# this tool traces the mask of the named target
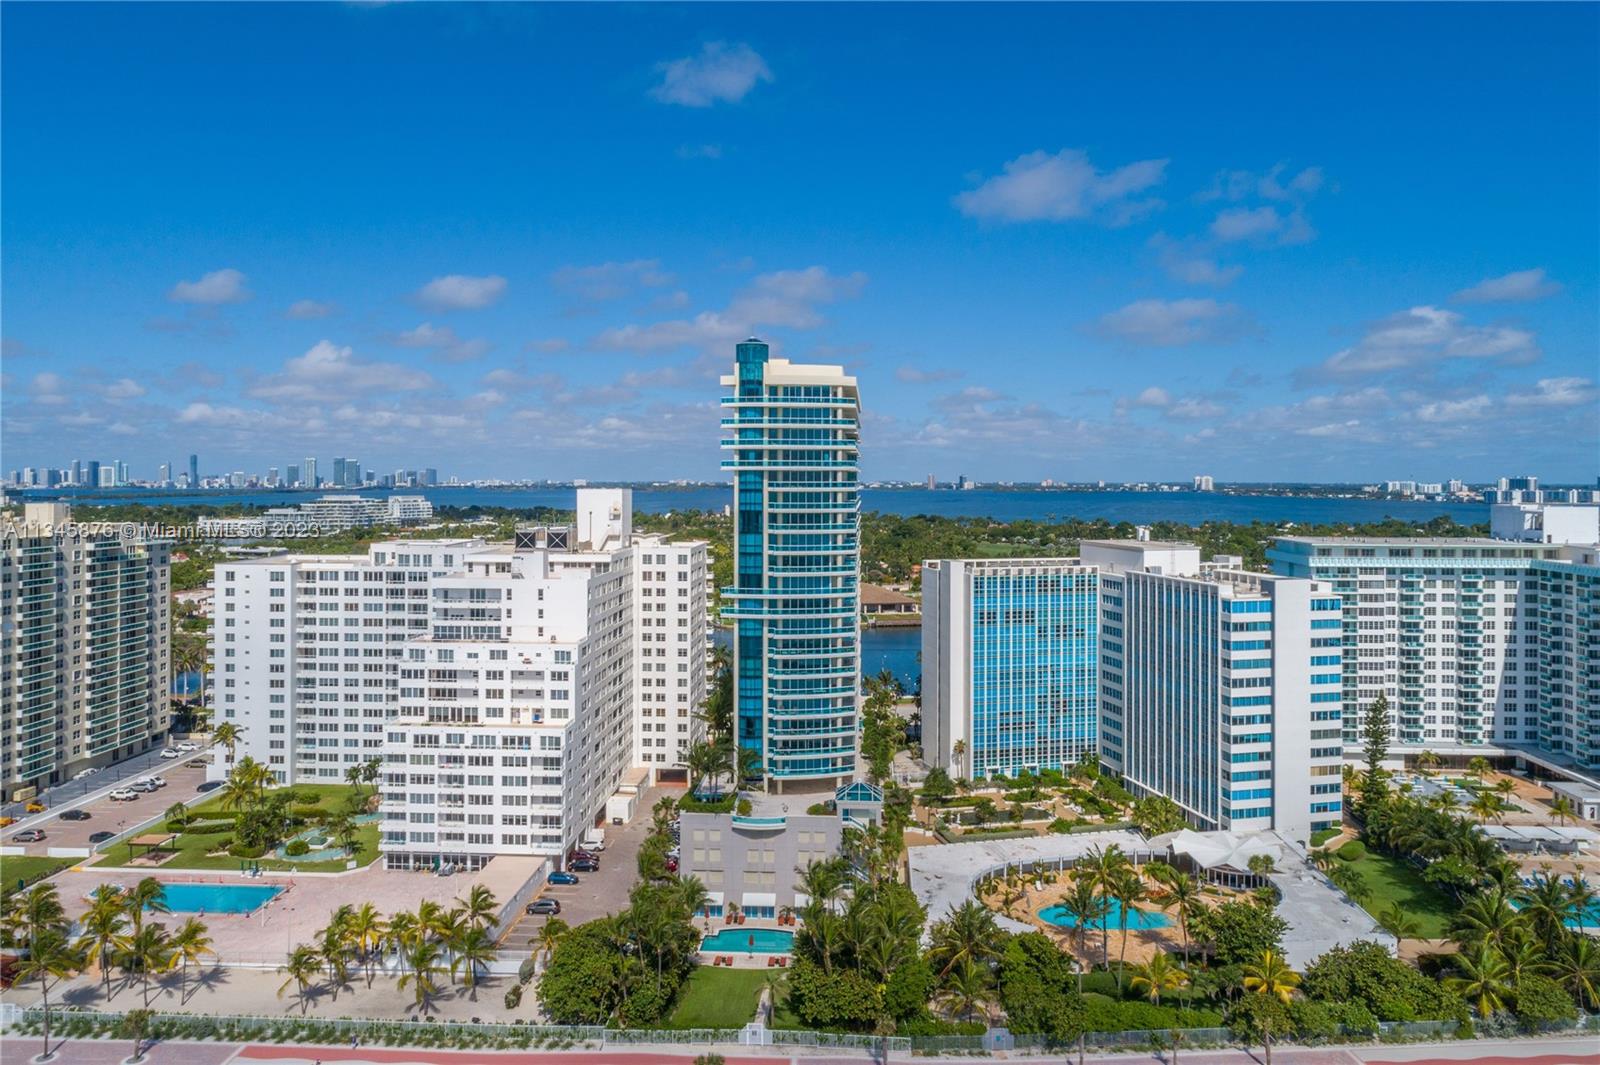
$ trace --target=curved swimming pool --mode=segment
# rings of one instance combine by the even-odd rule
[[[701,950],[708,953],[734,953],[785,954],[792,953],[794,935],[793,931],[765,928],[745,928],[736,926],[722,928],[702,941]]]
[[[1171,926],[1171,920],[1163,913],[1135,908],[1129,911],[1127,926],[1129,930],[1148,930]],[[1079,927],[1076,918],[1062,905],[1054,905],[1041,910],[1039,916],[1045,922],[1059,927],[1072,928]],[[1121,904],[1113,898],[1110,902],[1110,909],[1103,922],[1092,922],[1090,927],[1096,930],[1102,929],[1121,930]]]

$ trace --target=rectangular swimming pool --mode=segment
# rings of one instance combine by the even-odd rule
[[[163,900],[168,909],[174,913],[248,914],[260,908],[284,890],[281,886],[186,883],[168,883],[164,885]]]
[[[731,953],[738,952],[768,954],[787,954],[792,952],[794,933],[787,930],[756,928],[726,927],[703,940],[700,950],[710,953],[722,952]]]

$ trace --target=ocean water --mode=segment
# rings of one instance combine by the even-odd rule
[[[929,490],[925,488],[869,489],[862,490],[865,511],[906,516],[924,514],[951,517],[988,517],[1004,521],[1028,519],[1046,521],[1078,519],[1141,523],[1168,521],[1194,525],[1208,521],[1326,523],[1362,523],[1394,518],[1417,523],[1445,515],[1465,524],[1488,521],[1489,507],[1482,503],[1447,503],[1316,496],[1247,496],[1216,493],[1019,489]],[[53,489],[16,492],[12,496],[24,499],[63,499],[89,505],[142,503],[167,506],[289,506],[342,490],[328,489],[315,492],[256,490],[178,491],[132,490],[78,491]],[[357,494],[376,498],[396,494],[422,494],[437,506],[570,509],[573,504],[573,489],[561,487],[519,488],[438,488],[361,491]],[[634,508],[655,514],[678,510],[720,511],[731,503],[731,487],[703,486],[683,488],[634,488]]]

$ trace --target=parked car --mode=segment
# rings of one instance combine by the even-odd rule
[[[41,813],[47,811],[47,806],[43,802],[35,801],[29,801],[24,808],[26,813],[30,814]]]
[[[114,790],[109,795],[110,800],[120,802],[137,800],[140,793],[130,788],[125,787]]]
[[[200,745],[190,741],[185,741],[177,744],[176,749],[181,752],[193,752],[200,750]]]
[[[0,828],[8,827],[16,822],[17,818],[8,816],[4,817],[0,817]]]
[[[72,779],[77,780],[83,779],[96,774],[99,772],[98,767],[88,767],[75,774]]]
[[[171,748],[165,748],[160,753],[160,759],[176,759],[181,757],[180,751]]]
[[[576,885],[580,882],[579,877],[569,872],[565,872],[558,871],[550,874],[546,881],[553,885]]]
[[[668,857],[665,861],[665,868],[668,873],[677,873],[679,868],[679,862],[677,858],[673,857]]]
[[[89,838],[90,843],[96,844],[105,842],[114,838],[115,833],[110,831],[100,831],[92,834]]]
[[[72,809],[59,814],[60,820],[71,821],[84,821],[90,819],[91,815],[86,811],[79,809]]]
[[[600,868],[600,864],[597,860],[590,858],[580,858],[572,861],[569,865],[569,869],[575,872],[598,872]]]
[[[559,900],[548,898],[541,898],[528,903],[525,910],[527,915],[554,915],[561,913],[561,906]]]
[[[148,780],[137,780],[127,786],[128,790],[141,793],[152,793],[158,790],[158,786]]]
[[[158,788],[167,787],[167,782],[159,775],[154,775],[144,779],[149,783],[153,784]]]
[[[26,829],[14,834],[11,838],[14,843],[31,843],[44,841],[46,837],[45,833],[41,830],[37,829]]]
[[[196,791],[202,793],[214,790],[223,786],[224,782],[219,780],[209,780],[198,784]]]

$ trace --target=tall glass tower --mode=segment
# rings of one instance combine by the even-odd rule
[[[735,374],[723,376],[723,448],[733,454],[721,464],[734,476],[735,585],[723,590],[724,616],[734,622],[736,733],[740,746],[758,752],[768,788],[782,792],[788,784],[847,782],[856,773],[860,674],[858,602],[859,560],[859,399],[856,380],[836,365],[799,365],[770,356],[768,345],[754,338],[737,345]]]

